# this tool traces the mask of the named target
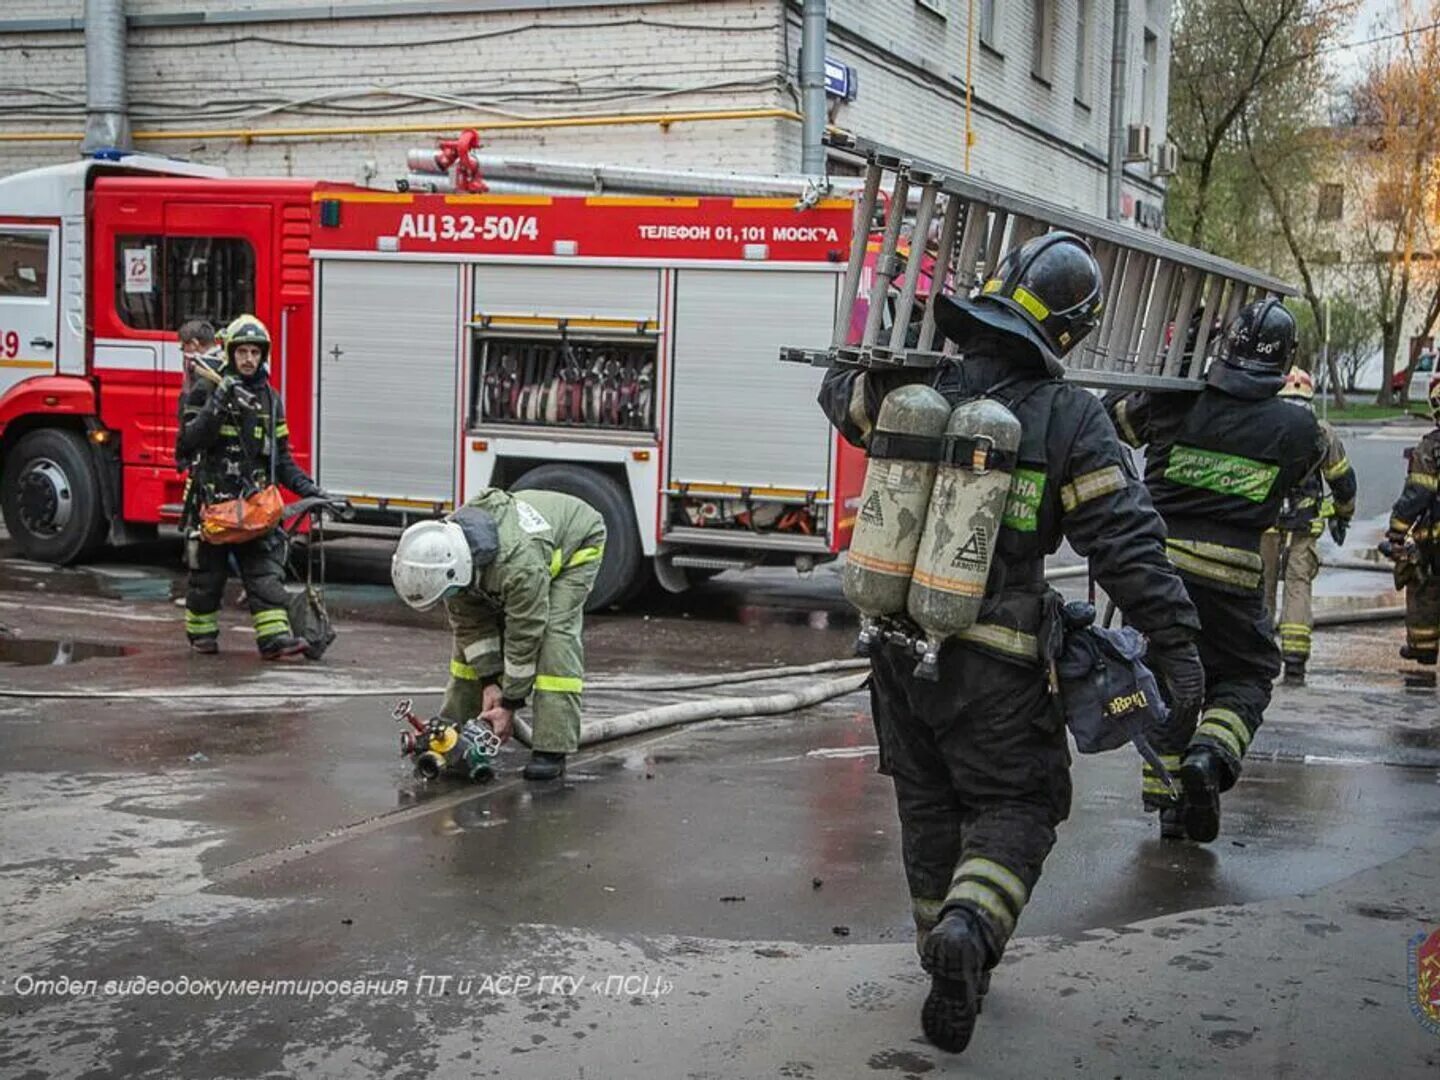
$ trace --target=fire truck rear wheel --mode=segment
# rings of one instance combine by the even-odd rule
[[[55,429],[41,429],[24,435],[7,455],[0,481],[0,504],[7,529],[26,557],[39,561],[61,564],[73,563],[94,553],[104,541],[106,523],[100,496],[99,480],[88,448],[79,433]]]
[[[629,493],[611,477],[592,469],[556,463],[539,466],[525,473],[511,486],[511,490],[550,490],[572,495],[585,501],[603,516],[607,534],[604,557],[596,582],[586,606],[586,611],[596,611],[621,603],[631,595],[639,583],[645,566],[641,551],[637,525]]]

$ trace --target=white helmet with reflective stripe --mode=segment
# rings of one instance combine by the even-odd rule
[[[469,585],[473,576],[473,561],[469,545],[461,527],[453,521],[429,520],[410,525],[403,533],[392,560],[392,582],[401,599],[412,608],[423,610]]]

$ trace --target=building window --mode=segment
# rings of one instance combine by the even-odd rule
[[[916,3],[921,7],[938,16],[942,19],[946,17],[945,0],[916,0]]]
[[[1092,83],[1091,52],[1091,0],[1077,0],[1076,9],[1076,31],[1075,100],[1088,105],[1091,100]]]
[[[1376,183],[1374,198],[1374,216],[1377,220],[1387,222],[1399,222],[1403,216],[1405,202],[1403,185],[1394,179],[1384,179]]]
[[[1342,220],[1343,216],[1344,196],[1344,188],[1342,183],[1321,183],[1319,190],[1319,196],[1317,212],[1317,220],[1327,222],[1334,222]]]
[[[1144,32],[1142,60],[1142,123],[1148,126],[1153,124],[1156,116],[1156,83],[1158,76],[1158,39],[1155,33],[1147,28]]]
[[[47,295],[49,262],[49,234],[23,231],[0,231],[0,297],[13,298],[42,298]]]
[[[126,325],[137,330],[170,332],[191,319],[202,319],[221,327],[238,315],[255,311],[256,258],[252,245],[246,239],[182,236],[130,235],[115,238],[115,310]]]
[[[253,248],[247,240],[236,238],[172,237],[166,239],[166,269],[167,329],[173,329],[190,320],[202,319],[219,328],[241,314],[253,313],[255,292],[255,256]]]
[[[999,48],[996,27],[996,0],[980,0],[978,15],[978,38],[982,44],[994,51],[999,52]]]
[[[1055,0],[1032,0],[1032,30],[1033,40],[1031,72],[1033,76],[1048,85],[1053,80],[1053,60],[1055,37],[1054,17],[1056,6]]]

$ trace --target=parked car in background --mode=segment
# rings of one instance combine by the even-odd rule
[[[1408,381],[1409,385],[1409,401],[1423,400],[1427,392],[1429,381],[1436,372],[1436,353],[1424,351],[1419,357],[1413,369],[1405,368],[1396,371],[1391,379],[1391,393],[1398,396]],[[1355,391],[1373,393],[1379,390],[1383,376],[1383,355],[1378,349],[1363,365],[1355,378]]]
[[[1405,390],[1408,381],[1409,386],[1407,401],[1424,400],[1428,391],[1429,381],[1435,372],[1436,354],[1432,352],[1421,353],[1412,369],[1397,371],[1391,381],[1392,394],[1399,395]]]

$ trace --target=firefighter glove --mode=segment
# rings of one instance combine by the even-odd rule
[[[216,408],[224,409],[234,403],[238,386],[238,380],[233,376],[226,376],[216,388],[211,399]]]
[[[1203,703],[1205,688],[1205,676],[1196,645],[1188,639],[1161,636],[1151,638],[1147,655],[1147,663],[1164,681],[1170,696],[1172,709],[1172,724],[1189,724],[1198,713]]]
[[[1337,545],[1343,546],[1348,531],[1349,521],[1343,518],[1335,517],[1330,520],[1329,525],[1329,531],[1332,538]]]
[[[319,490],[316,495],[326,501],[329,509],[334,516],[343,520],[351,520],[354,516],[354,508],[348,499],[333,495],[327,491]]]

